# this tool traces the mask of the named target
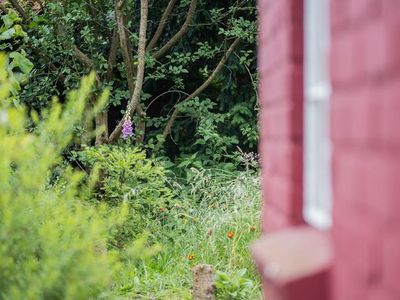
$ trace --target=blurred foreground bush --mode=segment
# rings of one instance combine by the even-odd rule
[[[117,253],[107,249],[107,241],[112,228],[123,222],[127,210],[125,206],[112,210],[103,205],[95,207],[81,200],[87,195],[90,184],[81,184],[84,176],[68,167],[62,170],[61,175],[56,181],[50,182],[52,171],[62,160],[60,153],[71,141],[75,125],[81,121],[86,101],[89,95],[94,79],[93,75],[83,79],[80,89],[70,92],[67,103],[63,106],[55,101],[50,109],[40,117],[34,114],[29,118],[21,107],[14,107],[8,99],[11,82],[7,79],[6,57],[0,55],[0,240],[0,299],[79,299],[108,298],[112,297],[106,291],[111,289],[113,277],[120,267]],[[29,132],[26,128],[30,121],[34,123],[35,130]]]

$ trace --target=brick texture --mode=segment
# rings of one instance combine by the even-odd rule
[[[260,91],[262,112],[260,116],[261,132],[261,140],[259,148],[263,170],[263,226],[264,232],[268,232],[294,225],[303,223],[302,214],[303,174],[303,67],[303,0],[264,0],[259,2],[260,25],[259,46]]]
[[[400,275],[400,106],[400,0],[330,0],[331,34],[330,67],[332,86],[331,109],[331,119],[333,198],[333,218],[332,239],[334,250],[334,260],[330,288],[332,300],[400,300],[400,286],[397,281]],[[303,223],[302,215],[303,169],[303,0],[259,0],[260,28],[259,47],[260,93],[262,111],[260,115],[261,133],[260,149],[262,169],[263,205],[263,228],[265,233]],[[284,299],[274,285],[264,281],[264,295],[266,299]],[[300,299],[298,293],[289,299]],[[315,300],[326,300],[318,296]]]
[[[362,300],[366,299],[387,300],[400,299],[400,290],[397,278],[400,276],[400,211],[400,89],[400,0],[331,0],[331,23],[332,27],[331,54],[331,74],[333,91],[331,109],[333,156],[333,190],[334,196],[333,239],[335,258],[332,287],[334,300]]]

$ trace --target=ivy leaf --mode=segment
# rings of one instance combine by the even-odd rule
[[[26,37],[27,35],[27,34],[22,28],[22,26],[17,24],[18,25],[14,25],[13,27],[15,30],[15,37]]]
[[[9,55],[10,58],[13,59],[12,64],[13,67],[19,67],[21,71],[25,74],[28,74],[33,68],[33,63],[23,55],[19,53],[14,51],[15,52],[11,52]]]
[[[7,40],[13,38],[14,34],[15,36],[16,30],[13,28],[9,28],[9,29],[1,33],[0,37],[0,41]]]
[[[2,31],[10,28],[14,23],[19,21],[21,20],[18,16],[14,11],[10,11],[7,15],[2,16],[2,18],[1,18],[4,24],[0,30]]]

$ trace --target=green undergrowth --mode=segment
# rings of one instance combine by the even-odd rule
[[[120,273],[120,291],[123,295],[137,299],[190,299],[192,282],[191,271],[192,267],[198,264],[211,264],[218,273],[218,278],[224,281],[218,285],[224,287],[219,294],[219,299],[261,299],[260,284],[252,263],[249,248],[250,243],[259,236],[260,204],[259,179],[256,173],[245,172],[231,173],[219,171],[204,171],[194,171],[195,175],[190,182],[185,185],[180,185],[175,182],[170,183],[183,203],[190,203],[184,208],[160,208],[160,215],[165,222],[151,236],[162,245],[161,253],[150,259],[131,262],[127,261],[124,271]]]
[[[104,106],[108,92],[104,92],[92,108],[87,105],[95,80],[95,74],[83,78],[80,88],[69,92],[64,105],[54,98],[52,106],[39,114],[14,103],[11,92],[14,81],[10,73],[6,56],[0,55],[0,188],[0,299],[75,299],[191,299],[191,268],[198,264],[211,264],[216,271],[217,299],[260,299],[260,284],[252,263],[249,248],[250,243],[259,236],[260,202],[258,169],[255,155],[240,153],[242,159],[232,160],[230,170],[216,168],[191,168],[187,165],[174,163],[163,157],[152,158],[147,151],[123,141],[119,145],[77,146],[79,139],[79,124],[91,119]]]

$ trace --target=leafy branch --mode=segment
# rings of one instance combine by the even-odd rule
[[[208,87],[221,70],[227,61],[229,57],[238,45],[240,42],[240,38],[236,38],[225,53],[216,67],[207,80],[192,93],[179,103],[186,102],[196,97]],[[163,131],[162,136],[155,148],[154,152],[157,153],[162,145],[166,138],[170,133],[174,123],[177,118],[179,113],[179,108],[175,107]]]
[[[170,0],[164,12],[161,17],[160,21],[156,30],[152,38],[148,44],[145,51],[149,51],[153,50],[161,36],[165,27],[167,23],[168,18],[170,15],[177,1],[178,0]]]
[[[180,29],[166,44],[153,54],[154,59],[158,59],[165,55],[172,47],[176,45],[179,41],[187,32],[191,23],[196,10],[197,2],[197,0],[192,0],[190,4],[186,19],[184,23]]]

